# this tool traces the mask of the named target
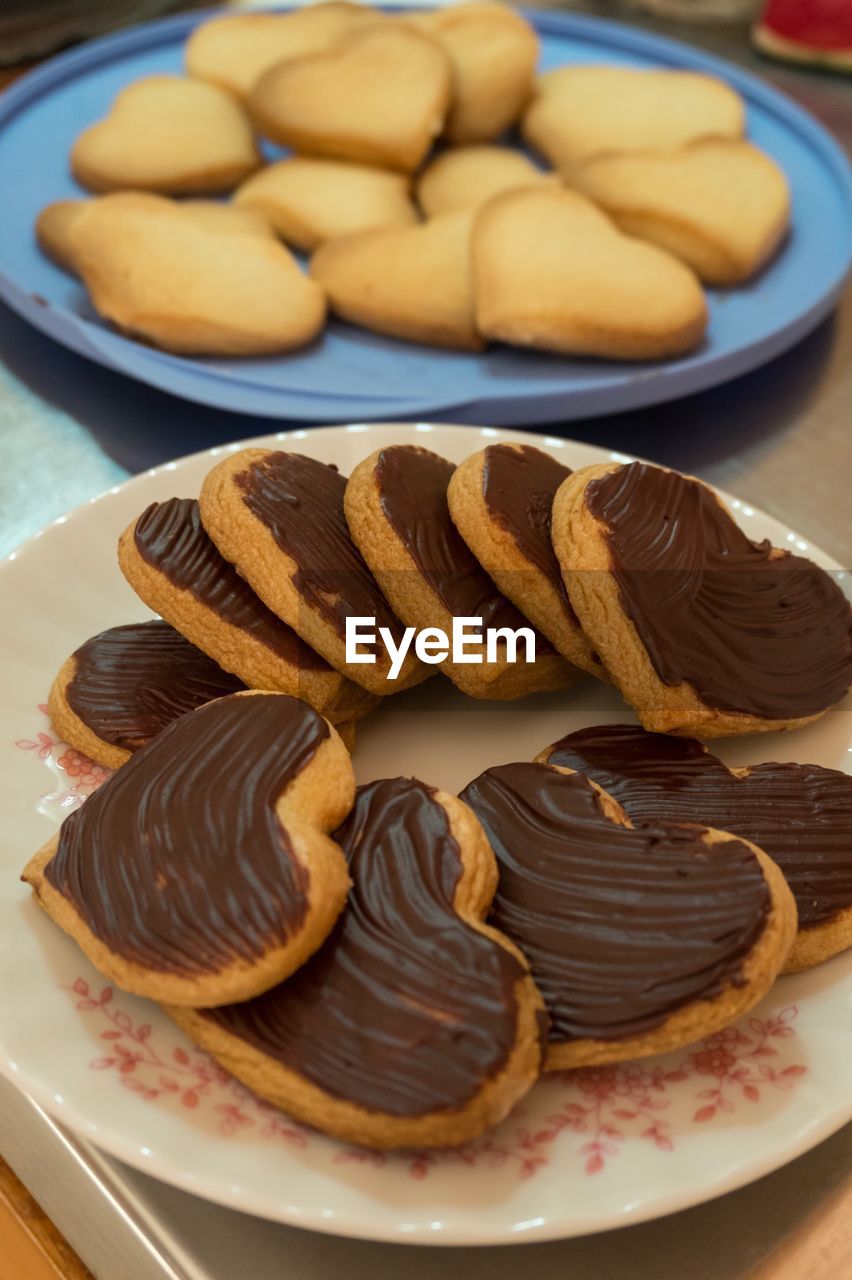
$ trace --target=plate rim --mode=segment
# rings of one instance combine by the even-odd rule
[[[54,1119],[88,1138],[101,1150],[140,1171],[211,1202],[264,1218],[346,1238],[430,1246],[480,1246],[528,1243],[576,1237],[647,1221],[705,1202],[749,1184],[786,1165],[833,1134],[852,1118],[852,1101],[802,1126],[794,1139],[721,1176],[710,1174],[700,1186],[657,1196],[655,1200],[618,1210],[600,1211],[585,1224],[567,1227],[551,1217],[522,1229],[522,1224],[507,1224],[500,1232],[454,1223],[437,1231],[421,1221],[414,1232],[402,1224],[371,1226],[362,1212],[350,1210],[329,1220],[317,1210],[288,1203],[283,1215],[279,1196],[270,1195],[265,1199],[252,1193],[251,1204],[240,1204],[219,1179],[200,1177],[176,1168],[174,1160],[153,1164],[139,1148],[112,1128],[103,1128],[62,1097],[59,1102],[46,1083],[21,1081],[20,1068],[0,1041],[0,1074],[27,1094]],[[198,450],[150,468],[104,490],[55,519],[0,561],[0,587],[19,557],[56,526],[84,518],[84,513],[112,497],[198,461],[253,447],[282,447],[311,438],[316,432],[338,434],[352,429],[361,434],[408,431],[417,438],[416,427],[445,431],[463,431],[480,441],[521,437],[550,451],[572,446],[627,462],[635,457],[597,444],[506,428],[479,428],[457,423],[397,422],[393,423],[351,423],[308,429],[283,430]],[[745,513],[786,529],[784,521],[719,489],[714,489],[727,503],[736,503]],[[806,550],[828,569],[840,569],[838,562],[808,541]],[[425,443],[429,436],[425,431],[418,437]]]
[[[806,336],[834,307],[852,269],[852,167],[837,139],[808,110],[750,70],[673,37],[635,29],[625,23],[589,14],[522,8],[539,33],[588,39],[600,46],[649,54],[665,64],[701,70],[722,76],[747,98],[800,138],[819,159],[849,211],[847,240],[840,244],[834,279],[803,313],[724,354],[696,353],[673,361],[621,367],[605,360],[579,393],[567,385],[540,387],[532,379],[524,390],[480,392],[474,400],[432,393],[408,396],[274,388],[188,357],[161,352],[58,306],[46,305],[12,274],[0,269],[0,297],[31,326],[75,353],[170,395],[230,411],[318,423],[360,415],[387,419],[416,415],[462,415],[474,420],[496,412],[521,414],[531,425],[564,419],[565,404],[574,401],[574,417],[593,417],[673,400],[732,380],[776,358]],[[0,99],[0,133],[21,112],[60,86],[126,54],[171,43],[217,11],[208,9],[168,16],[111,33],[54,56],[12,85]],[[412,0],[406,5],[393,0],[380,6],[390,11],[435,7],[429,0]],[[299,1],[271,6],[286,11]]]

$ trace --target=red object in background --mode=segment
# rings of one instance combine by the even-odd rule
[[[755,44],[763,51],[773,56],[803,62],[825,65],[852,72],[852,0],[768,0],[763,13],[754,30]]]

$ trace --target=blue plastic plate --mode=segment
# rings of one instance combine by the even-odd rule
[[[480,355],[443,352],[386,339],[334,322],[315,346],[290,356],[239,361],[177,358],[120,336],[95,315],[82,288],[39,254],[32,231],[37,212],[51,200],[82,195],[68,172],[68,153],[78,132],[105,113],[116,92],[127,83],[152,73],[179,71],[186,34],[207,15],[179,16],[101,39],[53,59],[17,83],[0,100],[0,295],[33,325],[84,356],[179,396],[239,412],[302,421],[330,421],[427,415],[460,421],[528,424],[592,416],[672,399],[735,377],[779,354],[813,328],[833,307],[852,260],[852,176],[846,158],[827,132],[791,101],[741,69],[684,45],[590,17],[532,11],[527,14],[542,36],[542,70],[569,63],[605,62],[629,65],[690,68],[723,77],[747,100],[749,136],[777,160],[788,176],[793,190],[793,231],[779,258],[752,284],[736,291],[710,293],[710,331],[701,349],[686,359],[641,365],[563,358],[497,346]]]

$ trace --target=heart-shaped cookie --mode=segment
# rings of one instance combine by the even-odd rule
[[[180,209],[182,216],[202,229],[216,234],[253,235],[270,239],[271,222],[257,210],[205,199],[188,199],[175,206]],[[91,200],[65,200],[52,203],[41,211],[36,222],[36,238],[42,251],[65,270],[73,274],[79,274],[74,258],[72,232],[81,212],[95,201]],[[122,207],[128,209],[135,203],[142,211],[160,208],[147,193],[121,192]]]
[[[736,92],[719,79],[694,72],[597,65],[580,65],[557,68],[539,77],[533,98],[523,117],[523,136],[570,180],[577,166],[596,155],[676,147],[704,137],[741,138],[745,131],[745,104]]]
[[[782,968],[796,933],[796,905],[782,874],[765,853],[747,841],[713,829],[659,821],[632,825],[615,801],[581,774],[548,765],[519,763],[490,768],[460,794],[480,819],[497,857],[500,879],[490,918],[525,953],[552,1020],[546,1070],[570,1068],[665,1053],[719,1030],[749,1010],[768,990]]]
[[[796,727],[817,718],[843,698],[852,683],[852,611],[835,578],[806,558],[750,540],[712,489],[696,479],[651,464],[600,464],[574,473],[560,488],[553,504],[552,537],[571,601],[582,627],[646,729],[710,737]]]
[[[88,203],[70,225],[70,258],[83,280],[97,311],[124,331],[174,353],[208,355],[259,355],[276,353],[305,345],[318,335],[325,321],[325,299],[317,285],[308,279],[271,229],[261,230],[255,220],[247,225],[248,211],[223,207],[214,213],[208,205],[203,213],[162,197],[119,192]]]
[[[150,505],[120,536],[118,550],[119,568],[142,600],[214,661],[255,689],[286,693],[303,699],[335,724],[359,718],[376,706],[376,698],[338,673],[258,598],[244,578],[223,558],[202,525],[197,500],[175,498]]]
[[[540,1070],[545,1026],[541,998],[517,949],[484,920],[496,886],[494,859],[480,825],[460,800],[410,778],[395,778],[360,787],[352,813],[334,836],[347,856],[353,887],[347,908],[326,944],[298,974],[257,1000],[212,1010],[168,1010],[180,1025],[230,1071],[262,1096],[301,1120],[345,1141],[378,1148],[456,1146],[500,1120],[533,1084]]]
[[[310,272],[326,292],[331,310],[342,318],[373,331],[414,342],[464,350],[479,350],[484,345],[475,325],[470,253],[472,213],[465,211],[443,216],[420,226],[387,228],[362,232],[326,242],[311,259]]]
[[[72,274],[76,273],[70,250],[70,231],[85,203],[81,200],[64,200],[51,203],[40,211],[35,224],[35,233],[40,250],[64,270]]]
[[[555,176],[540,169],[523,153],[510,147],[470,145],[444,150],[428,163],[418,178],[416,191],[418,203],[428,218],[464,209],[476,209],[498,194],[515,188],[557,181]]]
[[[707,325],[707,309],[702,289],[693,273],[665,251],[622,234],[602,211],[578,193],[542,185],[499,195],[476,213],[472,241],[476,325],[485,336],[516,344],[569,354],[595,355],[623,359],[654,359],[686,352],[699,344]]]
[[[51,687],[48,704],[51,720],[62,740],[108,768],[116,768],[178,717],[212,700],[246,688],[242,681],[224,670],[165,621],[159,619],[109,628],[88,640],[65,661]]]
[[[592,649],[570,604],[551,541],[551,510],[554,495],[571,471],[554,457],[530,445],[498,443],[470,456],[452,473],[447,492],[450,516],[469,548],[503,594],[526,616],[570,663],[602,679],[607,679],[603,665]]]
[[[258,212],[268,219],[279,235],[294,248],[310,252],[329,239],[373,228],[416,224],[419,218],[409,194],[409,180],[403,175],[369,166],[318,158],[292,156],[268,166],[241,186],[233,199],[237,207]]]
[[[696,740],[649,733],[633,725],[602,725],[571,733],[538,756],[536,760],[582,772],[607,791],[619,803],[631,820],[695,821],[729,831],[759,846],[772,858],[786,878],[797,904],[799,932],[785,966],[785,972],[802,970],[852,946],[852,776],[811,764],[764,763],[731,770]]]
[[[788,227],[790,203],[789,186],[783,173],[770,157],[744,140],[709,139],[667,151],[599,156],[578,168],[571,182],[603,208],[624,232],[655,243],[685,261],[706,283],[722,286],[739,285],[763,267],[777,249]]]
[[[241,99],[246,98],[263,73],[285,59],[304,56],[325,50],[357,28],[382,20],[382,14],[366,5],[338,0],[326,0],[283,13],[243,13],[214,17],[202,23],[192,32],[185,49],[185,64],[188,75],[217,84]]]
[[[304,153],[357,161],[409,172],[416,168],[441,130],[450,99],[451,81],[448,58],[438,42],[405,24],[388,20],[347,37],[327,52],[283,62],[263,75],[250,95],[249,107],[260,131],[274,141]]]
[[[478,698],[513,700],[534,692],[561,690],[571,684],[578,674],[500,591],[475,558],[451,520],[447,490],[455,469],[452,463],[427,449],[411,445],[383,448],[365,459],[352,473],[345,493],[345,513],[352,537],[399,618],[421,632],[438,630],[438,645],[430,650],[432,660],[465,693]],[[442,652],[439,633],[453,637],[456,619],[478,619],[484,642],[468,635],[465,653],[458,662],[454,653]]]
[[[221,553],[236,569],[267,606],[338,670],[375,695],[390,695],[423,680],[432,673],[408,650],[392,680],[389,650],[378,638],[372,646],[373,663],[350,661],[347,640],[347,618],[372,619],[377,637],[383,627],[393,646],[401,646],[403,630],[350,536],[344,513],[345,479],[335,467],[295,453],[250,448],[221,460],[205,478],[200,495],[201,515],[205,528]]]
[[[247,114],[228,92],[204,81],[159,74],[139,81],[120,91],[107,116],[79,135],[71,151],[71,168],[76,179],[87,189],[98,192],[134,190],[171,194],[228,192],[262,163]]]
[[[531,94],[538,53],[538,39],[534,29],[521,15],[506,5],[482,2],[456,4],[410,15],[409,21],[433,35],[446,51],[452,68],[453,84],[452,100],[443,135],[453,144],[488,141],[497,137],[516,121]]]
[[[100,787],[30,862],[23,875],[46,913],[77,941],[96,968],[122,988],[153,999],[186,1006],[216,1005],[257,995],[288,976],[323,943],[344,905],[349,885],[344,856],[328,835],[350,811],[355,793],[350,757],[333,728],[305,703],[281,694],[246,692],[212,701],[173,722]]]

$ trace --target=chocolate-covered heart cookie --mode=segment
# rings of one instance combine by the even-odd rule
[[[845,696],[852,682],[852,611],[835,578],[810,560],[747,537],[714,491],[698,480],[664,468],[638,462],[625,465],[606,463],[577,471],[560,487],[553,504],[552,537],[571,601],[584,630],[626,698],[647,730],[711,737],[795,727],[816,719]]]
[[[812,764],[769,762],[731,770],[696,740],[649,733],[634,725],[601,725],[571,733],[536,757],[538,761],[581,771],[606,790],[634,821],[656,820],[693,821],[729,831],[758,845],[777,863],[792,891],[798,907],[798,934],[785,966],[786,973],[806,968],[852,946],[852,776]]]
[[[533,1083],[540,1069],[545,1027],[542,1000],[519,953],[507,939],[483,922],[496,886],[495,861],[478,821],[458,799],[413,779],[395,778],[360,787],[352,813],[334,835],[347,856],[353,887],[347,908],[325,945],[295,976],[257,999],[213,1010],[168,1010],[181,1027],[256,1092],[303,1121],[342,1139],[374,1147],[458,1145],[502,1118]]]
[[[268,609],[237,570],[224,559],[203,527],[197,500],[174,498],[150,505],[121,535],[118,551],[119,567],[141,599],[220,665],[239,676],[249,687],[291,694],[307,702],[336,723],[362,716],[375,706],[376,699],[337,672],[285,622]]]
[[[270,609],[340,671],[376,695],[395,693],[423,680],[432,673],[409,652],[395,680],[389,679],[392,663],[386,647],[378,642],[373,647],[374,664],[350,663],[345,635],[348,617],[373,618],[377,632],[384,627],[399,646],[403,630],[351,538],[344,514],[345,479],[335,467],[296,453],[250,448],[224,459],[205,477],[200,496],[201,517],[205,528],[219,550]]]
[[[23,874],[46,913],[78,942],[96,968],[124,989],[156,999],[193,1006],[248,999],[292,973],[325,939],[344,905],[349,883],[343,854],[327,834],[349,813],[355,793],[350,757],[334,729],[307,704],[286,695],[248,691],[213,701],[178,719],[144,747],[64,821],[59,832],[29,863]]]
[[[207,702],[246,688],[239,678],[221,669],[214,661],[163,620],[154,620],[110,628],[85,641],[64,663],[50,689],[48,707],[52,723],[64,741],[109,768],[117,768],[173,720]]]
[[[582,775],[549,765],[518,763],[492,768],[475,779],[460,795],[479,817],[498,859],[500,880],[490,919],[525,952],[552,1019],[546,1070],[572,1067],[664,1053],[716,1031],[741,1015],[762,997],[780,972],[795,935],[797,909],[782,874],[766,854],[749,842],[717,830],[692,825],[658,822],[632,825],[615,801]]]
[[[476,559],[452,521],[447,491],[455,470],[454,464],[429,450],[413,445],[396,445],[376,451],[354,469],[345,492],[345,513],[352,537],[398,616],[417,630],[437,629],[451,637],[455,618],[479,618],[482,635],[525,631],[530,643],[526,650],[522,633],[513,647],[503,637],[493,648],[485,641],[470,642],[459,662],[452,653],[441,662],[441,669],[466,695],[509,701],[531,693],[566,688],[578,674],[500,591]]]
[[[472,552],[503,594],[529,619],[570,663],[606,680],[603,665],[593,651],[570,604],[551,540],[551,510],[554,496],[571,471],[556,458],[531,445],[493,444],[467,458],[452,474],[447,493],[451,518]]]

